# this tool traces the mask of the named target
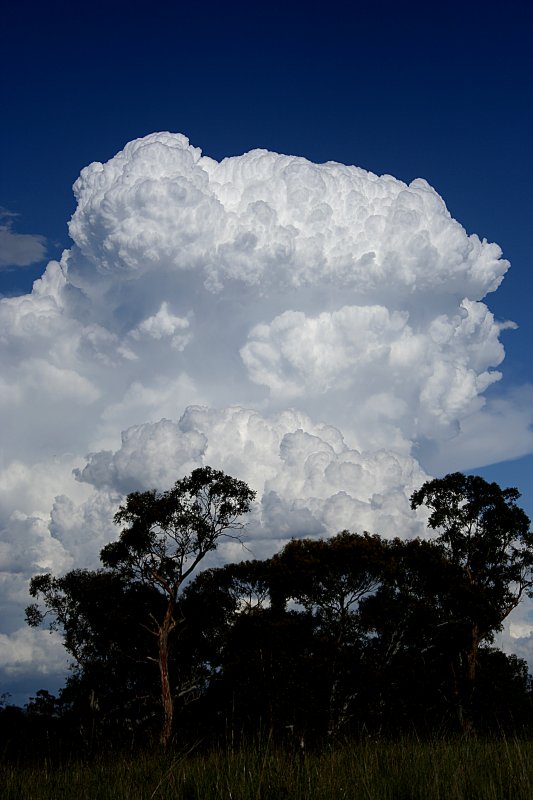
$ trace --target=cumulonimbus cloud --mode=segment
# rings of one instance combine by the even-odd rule
[[[502,377],[497,368],[505,357],[499,333],[511,324],[496,321],[483,299],[497,288],[509,266],[498,246],[467,234],[432,188],[420,178],[410,184],[333,162],[322,164],[260,150],[215,162],[179,134],[159,133],[131,142],[109,162],[85,167],[74,187],[78,205],[69,225],[73,245],[49,265],[30,295],[0,300],[0,338],[4,353],[0,387],[4,453],[0,469],[0,523],[4,531],[1,561],[8,632],[19,630],[28,579],[34,571],[96,565],[100,547],[116,535],[112,515],[126,492],[149,487],[165,488],[196,466],[209,463],[249,482],[259,496],[248,526],[249,548],[258,556],[272,552],[290,536],[329,535],[344,527],[406,537],[424,532],[423,517],[409,510],[409,495],[427,476],[419,454],[442,452],[457,435],[464,464],[476,449],[465,433],[488,417],[483,392]],[[515,442],[532,421],[508,401],[505,412]],[[230,546],[220,552],[221,559],[245,556]]]

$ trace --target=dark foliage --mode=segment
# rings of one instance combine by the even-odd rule
[[[525,662],[490,646],[506,615],[532,587],[532,545],[528,519],[516,505],[518,492],[456,474],[426,484],[411,498],[414,508],[424,502],[430,510],[429,526],[438,532],[434,540],[384,540],[377,536],[344,532],[328,540],[293,540],[274,558],[205,570],[183,587],[183,580],[251,501],[243,485],[225,483],[226,496],[234,489],[241,493],[236,505],[216,505],[217,528],[209,528],[199,513],[206,499],[193,494],[222,476],[210,470],[195,487],[178,482],[178,496],[130,495],[116,520],[127,525],[118,541],[103,550],[105,569],[93,572],[76,570],[60,578],[35,576],[30,591],[44,603],[44,613],[36,604],[28,609],[28,622],[38,625],[49,613],[51,626],[63,631],[65,646],[75,660],[73,672],[58,699],[40,691],[25,710],[0,709],[0,732],[10,723],[26,742],[45,734],[86,748],[113,745],[144,746],[159,733],[161,700],[153,642],[170,610],[175,635],[166,639],[176,742],[237,743],[260,732],[294,748],[347,737],[452,734],[459,731],[509,735],[533,732],[532,689]]]

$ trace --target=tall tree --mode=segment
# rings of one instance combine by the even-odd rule
[[[529,529],[530,521],[524,511],[515,504],[521,495],[516,488],[501,489],[496,483],[489,483],[479,476],[467,476],[461,473],[454,473],[425,483],[411,498],[412,509],[425,505],[430,511],[428,523],[430,528],[438,531],[437,542],[443,547],[450,562],[460,568],[463,578],[454,595],[456,600],[454,625],[461,629],[462,640],[456,666],[457,703],[459,717],[465,731],[471,727],[471,717],[468,710],[476,676],[476,668],[479,646],[484,640],[491,641],[495,631],[501,629],[504,620],[526,594],[532,597],[533,575],[533,534]]]
[[[457,631],[450,621],[456,620],[453,611],[458,605],[455,601],[456,592],[462,588],[462,571],[449,562],[442,546],[431,540],[405,540],[395,539],[386,543],[386,559],[382,582],[376,593],[362,600],[360,625],[368,634],[365,660],[367,665],[365,695],[371,724],[399,729],[404,728],[422,730],[448,723],[450,706],[453,701],[448,666],[457,641]]]
[[[179,623],[178,596],[184,583],[208,553],[215,550],[220,537],[236,535],[229,532],[242,529],[241,516],[249,510],[256,493],[244,483],[208,466],[194,470],[191,475],[176,482],[172,489],[162,493],[155,490],[131,493],[115,515],[116,524],[126,524],[118,540],[105,546],[101,553],[101,560],[104,565],[133,582],[142,582],[155,588],[165,599],[164,614],[158,618],[152,615],[151,628],[157,639],[163,715],[161,742],[165,748],[172,734],[173,712],[173,701],[169,671],[169,637]]]
[[[291,540],[280,553],[272,558],[271,583],[272,599],[279,603],[282,599],[295,601],[314,618],[317,632],[322,644],[327,690],[327,730],[329,736],[335,736],[350,719],[350,707],[353,693],[348,676],[361,658],[360,607],[364,600],[376,592],[382,580],[387,547],[381,537],[344,531],[327,540]]]

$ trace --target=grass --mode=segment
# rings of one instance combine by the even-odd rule
[[[328,751],[302,756],[276,750],[269,745],[232,752],[216,751],[201,755],[195,752],[95,758],[89,761],[78,760],[51,768],[47,760],[30,765],[0,763],[0,793],[3,800],[186,800],[533,800],[533,742],[500,740],[489,742],[472,739],[452,742],[440,741],[431,743],[413,741],[356,743]]]

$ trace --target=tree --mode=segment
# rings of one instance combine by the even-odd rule
[[[44,602],[45,612],[35,603],[26,609],[26,619],[31,626],[38,626],[46,617],[50,630],[62,631],[65,649],[75,660],[74,669],[68,680],[64,695],[82,725],[93,732],[112,734],[115,741],[118,731],[131,733],[152,720],[157,708],[158,694],[153,688],[153,665],[147,662],[146,657],[152,646],[152,636],[138,621],[161,613],[164,602],[160,594],[148,585],[128,582],[124,576],[108,570],[81,570],[77,569],[57,578],[49,574],[34,576],[30,584],[30,594]]]
[[[291,600],[300,605],[314,620],[322,657],[327,710],[327,730],[330,737],[337,735],[351,717],[350,709],[354,694],[352,673],[360,666],[362,655],[360,619],[360,608],[365,600],[376,592],[381,583],[388,547],[380,537],[344,531],[327,540],[291,540],[280,553],[272,558],[272,595],[276,602]]]
[[[152,614],[149,626],[158,643],[157,663],[159,667],[163,713],[161,743],[166,748],[172,733],[173,701],[169,671],[169,637],[180,622],[178,598],[184,583],[208,553],[215,549],[220,538],[244,527],[239,518],[249,510],[255,494],[246,484],[209,467],[194,469],[191,475],[176,482],[173,488],[163,493],[154,490],[129,494],[124,505],[120,506],[114,518],[116,524],[126,524],[117,541],[109,544],[101,551],[101,562],[107,567],[133,583],[140,582],[156,589],[164,598],[164,611],[158,618]]]
[[[443,547],[449,561],[460,569],[463,579],[454,594],[456,604],[453,622],[457,629],[461,641],[456,668],[457,701],[459,718],[465,731],[471,727],[471,719],[468,708],[474,686],[479,645],[485,640],[491,641],[495,631],[500,630],[504,620],[526,594],[533,597],[533,535],[529,528],[530,522],[523,510],[515,505],[521,494],[514,488],[501,489],[496,483],[489,483],[479,476],[466,476],[461,473],[454,473],[426,483],[410,497],[413,510],[424,504],[430,509],[429,527],[440,532],[435,541]]]
[[[285,606],[286,583],[291,580],[288,570],[282,578],[273,558],[263,561],[247,561],[201,572],[185,589],[181,601],[187,619],[185,636],[194,625],[195,614],[208,619],[202,626],[207,635],[208,677],[203,703],[209,722],[209,735],[216,733],[230,737],[233,746],[240,736],[257,735],[258,731],[265,730],[269,738],[273,736],[294,741],[296,731],[315,730],[322,720],[321,706],[314,688],[321,685],[320,667],[315,660],[315,622],[310,614]]]
[[[462,572],[449,561],[442,546],[431,540],[405,540],[395,539],[386,543],[386,557],[381,584],[376,593],[364,599],[360,611],[360,625],[367,632],[365,701],[369,704],[367,715],[371,725],[392,729],[426,730],[448,724],[450,705],[453,699],[448,668],[457,637],[455,628],[449,624],[457,605],[454,599],[462,580]]]

